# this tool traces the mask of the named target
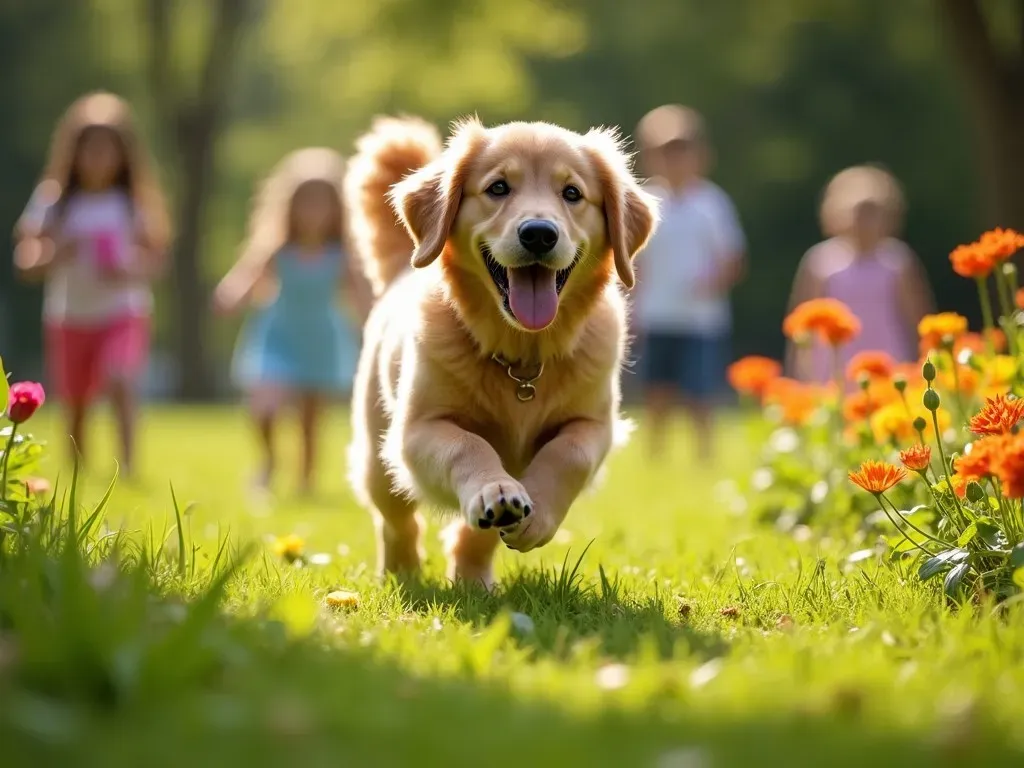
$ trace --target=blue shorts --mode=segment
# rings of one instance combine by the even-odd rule
[[[672,387],[684,394],[697,399],[711,399],[721,394],[725,388],[725,369],[727,362],[729,341],[726,335],[705,336],[693,334],[665,332],[650,332],[645,335],[640,351],[638,369],[645,386]]]

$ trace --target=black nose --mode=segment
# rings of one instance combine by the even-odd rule
[[[539,256],[548,254],[558,242],[559,233],[556,225],[549,221],[541,219],[532,219],[524,222],[518,227],[518,235],[520,242],[525,249],[531,253]]]

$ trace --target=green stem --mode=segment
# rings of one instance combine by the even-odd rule
[[[933,427],[936,438],[936,442],[940,456],[941,464],[956,508],[961,520],[967,521],[968,519],[961,505],[952,483],[952,476],[954,472],[952,466],[947,463],[937,417],[937,411],[931,411]]]
[[[1001,485],[998,477],[993,476],[991,480],[999,501],[1000,512],[1003,518],[1005,528],[1012,533],[1015,537],[1019,537],[1022,529],[1018,524],[1016,517],[1007,506],[1007,501],[1004,496]]]
[[[876,496],[883,511],[903,537],[914,546],[927,554],[934,557],[937,553],[933,552],[911,538],[906,533],[897,521],[897,517],[909,526],[927,538],[931,539],[948,548],[948,545],[941,541],[918,529],[908,520],[900,515],[894,505],[890,504],[896,513],[896,518],[886,509],[885,504],[886,500],[883,494],[877,494]]]
[[[12,422],[11,430],[4,453],[3,461],[2,478],[0,481],[0,499],[6,500],[7,494],[8,467],[18,425]]]

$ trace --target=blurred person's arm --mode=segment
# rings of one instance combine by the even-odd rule
[[[341,292],[345,306],[360,327],[364,325],[374,303],[372,288],[369,281],[357,266],[350,263],[342,270],[341,285]]]
[[[219,283],[214,292],[213,301],[215,310],[223,314],[229,314],[237,311],[251,299],[260,283],[269,278],[270,264],[255,265],[244,260],[240,260]]]
[[[816,264],[818,260],[816,256],[817,248],[812,248],[802,258],[795,275],[786,314],[791,312],[799,305],[809,300],[822,297],[822,284]],[[787,373],[793,378],[805,381],[811,379],[811,352],[809,346],[798,344],[787,338],[784,366]]]
[[[26,281],[35,282],[44,280],[51,267],[74,257],[78,244],[76,239],[56,239],[45,233],[24,234],[16,244],[14,252],[14,264],[19,275]]]
[[[747,242],[736,207],[724,191],[720,191],[713,219],[713,228],[715,244],[717,269],[711,279],[708,289],[714,295],[726,295],[740,282],[745,278],[747,270]]]

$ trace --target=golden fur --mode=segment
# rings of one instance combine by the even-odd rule
[[[365,169],[349,183],[352,228],[363,233],[363,258],[382,293],[367,322],[354,393],[350,473],[355,492],[372,511],[378,528],[380,568],[385,571],[411,571],[420,567],[422,520],[415,511],[420,504],[462,512],[447,532],[450,577],[492,582],[491,561],[498,542],[524,552],[551,540],[578,494],[591,482],[612,445],[619,421],[619,371],[625,347],[625,301],[614,274],[627,286],[633,285],[632,258],[650,236],[657,215],[654,203],[638,186],[615,132],[597,129],[583,135],[544,123],[513,123],[489,129],[472,119],[458,124],[444,150],[420,121],[380,120],[361,142],[351,167]],[[554,320],[542,330],[527,331],[508,311],[481,253],[484,243],[503,268],[525,264],[516,233],[522,220],[540,218],[557,224],[560,239],[545,263],[562,270],[579,257],[563,287]],[[514,377],[529,379],[543,365],[532,400],[523,403]],[[507,181],[513,191],[500,199],[488,192],[495,179]],[[380,194],[394,182],[390,197],[409,239]],[[567,184],[583,194],[579,201],[567,202]]]

